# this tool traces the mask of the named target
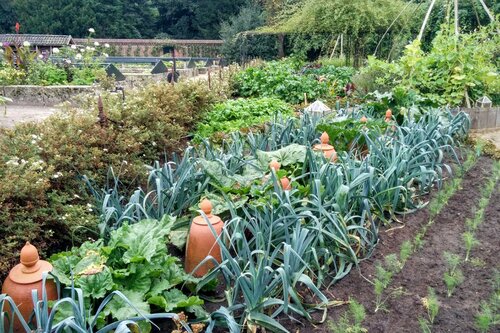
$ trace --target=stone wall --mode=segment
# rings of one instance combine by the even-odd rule
[[[13,104],[20,105],[30,105],[49,106],[53,106],[69,100],[72,97],[80,93],[91,92],[95,89],[93,86],[42,86],[20,85],[14,85],[10,86],[4,86],[0,88],[1,94],[13,100]]]

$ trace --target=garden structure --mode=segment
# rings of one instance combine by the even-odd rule
[[[206,80],[156,82],[118,94],[105,90],[107,82],[102,79],[99,98],[94,94],[80,95],[75,103],[39,124],[30,123],[0,130],[0,231],[5,237],[0,251],[3,292],[0,297],[0,332],[327,332],[495,332],[499,326],[500,275],[498,261],[500,163],[497,151],[485,142],[470,139],[471,117],[450,107],[466,104],[465,90],[473,101],[487,94],[498,104],[498,70],[490,55],[498,38],[492,25],[477,32],[456,37],[451,26],[443,26],[429,51],[422,51],[417,41],[409,45],[400,60],[391,63],[371,57],[362,69],[340,66],[325,58],[311,64],[296,58],[228,67]],[[26,50],[26,68],[3,66],[4,72],[29,78],[33,68]],[[34,286],[18,294],[9,290],[27,274]],[[33,310],[26,311],[20,297],[27,299]],[[93,62],[86,67],[95,75]]]

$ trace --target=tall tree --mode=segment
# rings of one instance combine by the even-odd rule
[[[14,32],[14,27],[15,23],[14,12],[12,6],[12,0],[4,0],[0,1],[0,33],[10,33]]]
[[[156,0],[156,4],[159,12],[158,30],[172,37],[177,38],[214,39],[219,38],[220,25],[226,19],[237,14],[242,6],[249,2],[246,0]]]
[[[151,0],[23,0],[17,0],[13,3],[16,19],[24,26],[24,32],[35,33],[60,34],[70,34],[76,37],[87,37],[89,27],[95,28],[97,37],[139,38],[146,37],[151,37],[155,35],[154,27],[159,13]]]

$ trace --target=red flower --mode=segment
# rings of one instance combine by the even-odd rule
[[[20,29],[20,25],[19,22],[16,22],[15,26],[15,30],[18,35],[19,33]]]

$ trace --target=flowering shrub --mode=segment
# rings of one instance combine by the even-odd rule
[[[53,48],[52,53],[56,58],[49,60],[42,54],[37,54],[30,50],[30,44],[26,41],[24,45],[13,47],[9,45],[5,45],[0,53],[0,85],[21,84],[44,85],[75,84],[78,85],[91,85],[105,72],[101,65],[104,59],[108,56],[106,52],[110,45],[106,44],[102,46],[97,42],[93,42],[89,39],[86,45],[71,45],[71,47]]]
[[[126,189],[131,190],[147,179],[146,170],[144,166],[159,158],[182,148],[182,137],[187,135],[197,121],[216,99],[204,84],[187,82],[173,86],[169,84],[155,84],[144,89],[127,93],[126,103],[122,102],[121,97],[109,94],[103,95],[105,113],[109,119],[107,126],[101,126],[97,118],[98,113],[95,98],[89,98],[85,110],[69,109],[53,116],[39,124],[21,124],[12,129],[0,129],[0,233],[4,241],[0,249],[0,272],[5,275],[14,262],[18,260],[18,251],[26,240],[30,240],[39,247],[43,255],[64,249],[72,244],[80,244],[89,237],[96,237],[98,216],[94,214],[94,207],[88,205],[87,195],[80,177],[86,175],[95,180],[100,188],[105,183],[109,167],[113,167]]]

